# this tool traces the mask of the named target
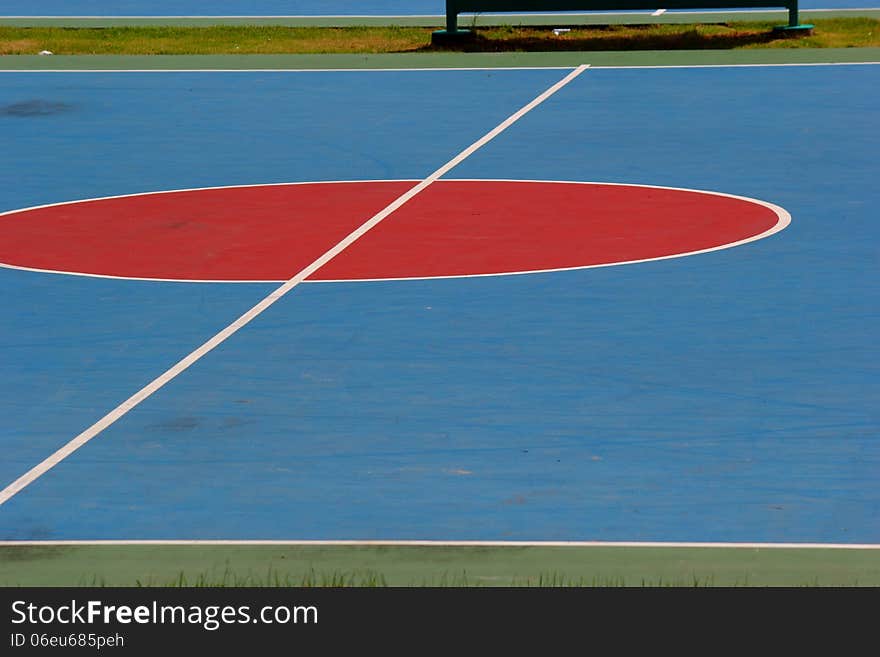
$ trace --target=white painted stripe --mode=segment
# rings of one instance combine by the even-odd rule
[[[508,541],[474,540],[445,541],[441,540],[94,540],[65,540],[55,541],[23,540],[19,541],[0,541],[0,547],[107,546],[289,546],[325,546],[458,547],[567,547],[590,548],[596,547],[627,548],[709,548],[732,549],[823,549],[846,550],[880,550],[880,544],[844,543],[773,543],[751,542],[682,542],[660,541],[530,541],[512,540]]]
[[[359,19],[387,20],[426,19],[435,19],[441,24],[446,18],[445,14],[377,15],[231,15],[219,16],[207,15],[167,16],[120,15],[110,16],[80,15],[70,16],[22,15],[0,16],[0,20],[70,20],[74,21],[87,20],[113,21],[130,19],[141,20],[197,20],[256,19],[260,20],[273,19],[296,20]],[[569,17],[576,18],[599,17],[635,17],[644,14],[640,9],[622,12],[608,11],[600,11],[585,13],[487,13],[461,12],[460,17],[478,17],[482,19],[515,20],[519,19]],[[765,9],[715,9],[674,11],[675,15],[683,15],[710,16],[714,14],[736,15],[763,14],[788,14],[788,9],[769,7]],[[867,12],[880,11],[880,7],[853,8],[833,8],[801,9],[801,16],[825,12],[851,13],[857,15]],[[658,11],[667,12],[666,8]],[[651,13],[652,16],[661,14]]]
[[[112,16],[80,15],[49,16],[45,15],[20,15],[0,16],[0,20],[93,20],[111,21],[128,19],[147,20],[174,20],[277,19],[293,20],[360,19],[402,20],[411,19],[435,19],[445,22],[446,14],[419,14],[397,15],[363,14],[359,15],[172,15],[153,16],[135,15],[116,15]],[[600,11],[585,13],[556,12],[552,13],[486,13],[462,12],[459,16],[510,20],[536,18],[612,16],[626,17],[643,15],[642,10],[622,11]],[[764,9],[712,9],[675,11],[675,15],[709,15],[722,13],[727,15],[754,14],[787,13],[788,9],[771,7]],[[857,7],[853,8],[819,8],[801,9],[801,15],[823,12],[859,13],[880,11],[880,7]]]
[[[722,13],[725,14],[759,14],[772,13],[787,14],[789,9],[776,9],[771,7],[767,9],[740,9],[728,10],[724,9],[706,10],[691,10],[675,11],[675,15],[709,15]],[[878,11],[880,8],[831,8],[827,9],[800,9],[800,15],[809,14],[815,12],[849,12],[856,13],[868,11]]]
[[[225,69],[213,68],[187,69],[40,69],[0,69],[0,73],[306,73],[361,72],[393,72],[476,71],[509,71],[538,70],[559,71],[572,69],[571,65],[561,66],[512,66],[458,67],[392,68],[297,68],[293,69],[285,68],[259,68]]]
[[[587,70],[589,65],[580,65],[563,78],[505,120],[371,218],[312,263],[299,272],[232,323],[169,369],[126,400],[49,457],[0,491],[0,506],[95,437],[249,323],[384,219],[516,122],[526,114],[541,104]]]
[[[323,279],[302,282],[311,283],[366,282],[473,278],[544,273],[627,265],[692,256],[736,247],[768,237],[786,228],[791,223],[791,215],[784,208],[758,199],[719,192],[686,188],[615,182],[503,179],[447,179],[443,182],[495,182],[588,185],[611,185],[621,187],[643,188],[687,192],[735,199],[756,204],[772,210],[777,216],[777,223],[766,231],[745,239],[705,249],[643,259],[558,268],[551,268],[532,270],[517,270],[479,274],[471,274],[355,279]],[[98,201],[173,193],[245,188],[377,182],[418,182],[414,180],[354,180],[350,181],[327,181],[257,184],[171,190],[122,195],[48,204],[0,213],[0,217],[17,214],[40,209]],[[281,283],[279,280],[170,279],[166,278],[131,277],[36,268],[0,263],[0,268],[41,273],[124,280],[179,283],[254,284]]]
[[[880,61],[868,61],[864,62],[821,62],[799,63],[754,63],[732,64],[692,64],[670,65],[593,65],[592,69],[695,69],[718,68],[773,68],[796,67],[820,67],[843,66],[864,66],[879,65]]]
[[[395,15],[372,14],[352,15],[337,15],[183,15],[146,16],[140,15],[88,16],[83,15],[47,16],[42,15],[32,16],[0,16],[0,19],[29,19],[52,20],[82,19],[99,20],[138,19],[161,20],[196,19],[207,19],[211,20],[224,19],[347,19],[355,18],[392,19],[430,18],[441,20],[445,20],[446,14],[417,14]],[[591,15],[608,16],[639,14],[641,11],[623,12],[603,11],[605,12],[575,13],[562,12],[548,13],[501,13],[461,12],[459,16],[479,16],[483,18],[494,18],[539,17],[543,18],[563,16],[586,16]]]
[[[445,14],[417,14],[393,15],[373,14],[347,15],[331,14],[329,15],[163,15],[159,16],[131,15],[65,15],[59,16],[37,15],[22,15],[0,16],[1,19],[76,20],[84,19],[95,20],[139,19],[155,20],[204,19],[208,20],[229,19],[349,19],[354,18],[387,19],[404,19],[420,18],[445,19]],[[585,13],[573,12],[529,13],[519,13],[515,12],[501,13],[461,12],[461,16],[478,16],[482,18],[543,18],[573,16],[579,17],[598,16],[626,16],[642,14],[641,9],[623,12],[609,11],[600,11]],[[788,9],[781,9],[770,6],[765,9],[745,9],[741,8],[690,10],[675,11],[676,14],[688,15],[695,14],[699,15],[716,13],[733,14],[766,13],[785,13]],[[800,13],[827,12],[847,12],[856,13],[868,11],[880,11],[880,7],[857,7],[853,8],[819,8],[802,9]]]
[[[426,15],[422,14],[406,15],[389,15],[366,14],[362,15],[99,15],[70,15],[52,16],[40,15],[18,16],[0,16],[0,19],[30,19],[53,20],[79,19],[102,20],[135,19],[162,20],[195,19],[208,19],[212,20],[223,19],[321,19],[334,18],[338,19],[357,18],[405,19],[410,18],[445,18],[445,15]]]
[[[880,7],[873,7],[871,8],[840,8],[804,9],[800,10],[801,15],[817,12],[850,12],[855,13],[867,11],[880,11]]]
[[[383,68],[313,68],[291,69],[278,68],[262,69],[215,69],[211,68],[193,69],[14,69],[8,68],[0,69],[0,74],[61,73],[228,73],[293,73],[410,72],[462,71],[494,71],[545,70],[571,70],[572,66],[514,66],[508,67],[503,66],[467,67]],[[864,66],[879,65],[880,61],[855,61],[851,62],[819,62],[773,63],[704,64],[648,65],[612,65],[592,64],[591,69],[668,69],[713,68],[816,67],[839,66]]]
[[[651,12],[651,16],[658,17],[662,15],[668,11],[664,8],[660,8],[662,9],[658,9],[652,13]]]

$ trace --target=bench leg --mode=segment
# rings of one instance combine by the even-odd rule
[[[457,24],[458,12],[454,10],[447,10],[446,21],[446,30],[447,34],[452,35],[457,34]]]
[[[798,4],[796,1],[792,4],[788,5],[789,19],[787,26],[778,26],[774,28],[774,32],[783,33],[792,36],[805,36],[811,34],[814,27],[812,24],[801,24],[799,21],[799,13]]]
[[[432,32],[432,43],[435,45],[441,45],[460,42],[473,36],[471,30],[458,30],[458,17],[459,11],[457,4],[454,0],[447,0],[446,5],[446,29]]]

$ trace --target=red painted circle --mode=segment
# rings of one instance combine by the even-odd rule
[[[766,233],[778,226],[782,215],[761,202],[704,192],[623,185],[500,181],[439,181],[421,192],[311,276],[311,281],[456,276],[572,268],[652,259],[721,247]],[[186,280],[279,281],[291,278],[416,184],[410,180],[272,185],[158,193],[78,202],[17,211],[0,216],[0,264],[36,269],[135,278]]]

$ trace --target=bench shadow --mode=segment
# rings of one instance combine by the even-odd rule
[[[418,48],[415,52],[530,52],[672,50],[732,49],[751,45],[766,44],[786,37],[769,29],[765,31],[754,30],[717,34],[705,34],[693,29],[673,34],[662,34],[652,33],[653,26],[629,26],[627,35],[615,36],[616,26],[590,26],[591,35],[583,37],[558,36],[548,29],[546,34],[519,36],[514,34],[501,38],[490,38],[478,29],[473,31],[469,37],[444,43],[434,43]],[[644,28],[644,34],[638,33]]]

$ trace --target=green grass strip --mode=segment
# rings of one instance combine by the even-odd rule
[[[520,586],[620,586],[633,587],[660,586],[693,587],[827,586],[850,587],[880,585],[880,551],[825,548],[630,547],[553,547],[337,546],[22,546],[0,547],[0,586],[17,586],[234,586],[278,587],[283,586]]]
[[[773,32],[774,22],[753,22],[683,25],[676,24],[638,25],[572,26],[569,32],[557,34],[550,28],[513,26],[476,29],[474,39],[450,46],[431,45],[431,28],[411,27],[355,27],[333,28],[268,26],[156,27],[123,27],[81,28],[0,26],[0,55],[35,55],[46,50],[57,55],[115,55],[324,54],[438,53],[452,50],[470,52],[581,52],[604,51],[841,48],[880,47],[880,19],[860,17],[816,20],[812,35],[793,37]]]

